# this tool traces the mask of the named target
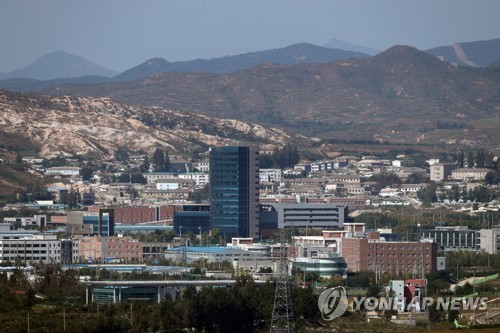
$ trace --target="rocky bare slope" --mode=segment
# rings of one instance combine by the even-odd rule
[[[119,147],[124,148],[131,152],[146,152],[151,153],[158,147],[163,147],[171,152],[188,157],[197,152],[204,152],[211,146],[216,146],[238,142],[245,143],[260,144],[269,149],[289,143],[305,146],[310,144],[312,140],[303,136],[294,135],[277,128],[268,128],[258,125],[235,120],[219,119],[207,116],[152,107],[136,107],[114,102],[107,98],[55,97],[15,94],[0,90],[0,130],[2,139],[13,137],[12,142],[3,142],[3,147],[21,145],[20,136],[38,148],[41,156],[46,157],[78,155],[88,155],[103,158],[111,157]]]

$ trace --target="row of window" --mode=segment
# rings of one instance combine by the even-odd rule
[[[0,249],[3,245],[4,248],[9,247],[14,247],[12,248],[18,247],[22,248],[27,247],[47,247],[47,244],[45,243],[39,244],[25,243],[27,244],[22,243],[20,244],[14,243],[12,244],[0,244]],[[60,247],[60,244],[57,245]],[[52,247],[55,247],[55,243],[54,246]]]
[[[421,256],[421,254],[420,253],[416,253],[410,254],[412,253],[408,253],[405,255],[409,256],[413,255],[414,257],[417,256]],[[377,253],[377,257],[383,257],[384,255],[384,253]],[[394,257],[397,257],[397,255],[396,253],[392,253],[393,258]],[[427,251],[426,256],[427,257],[429,257],[429,253]],[[390,253],[386,255],[389,257],[391,256],[391,253]],[[400,253],[400,256],[404,256],[404,253]],[[368,255],[370,258],[371,254],[371,253],[369,253]]]
[[[20,251],[15,250],[9,251],[11,250],[6,250],[2,252],[4,253],[2,254],[26,254],[38,254],[42,253],[45,254],[47,253],[46,249],[45,251],[35,250],[29,250],[23,251],[25,250],[18,250]]]

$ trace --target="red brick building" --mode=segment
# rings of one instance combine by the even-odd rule
[[[414,273],[419,274],[432,272],[437,270],[436,260],[437,254],[437,244],[426,242],[390,242],[380,241],[376,234],[368,238],[346,238],[342,239],[341,250],[341,256],[345,258],[350,272],[392,272],[406,274],[410,274]]]
[[[127,262],[137,262],[142,261],[143,253],[143,249],[142,242],[136,241],[129,237],[120,237],[113,236],[109,237],[82,237],[79,241],[79,256],[82,261],[86,261],[91,258],[94,261],[101,261],[106,258],[106,259],[113,258],[120,259]]]
[[[170,206],[154,206],[150,207],[146,206],[142,207],[118,207],[114,208],[114,214],[115,224],[132,225],[143,223],[152,222],[164,221],[168,226],[173,224],[174,211],[176,210],[176,206],[172,205]]]

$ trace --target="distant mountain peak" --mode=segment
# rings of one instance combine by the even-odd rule
[[[102,76],[109,77],[114,76],[116,72],[97,65],[79,56],[73,55],[61,50],[49,53],[42,56],[26,67],[6,74],[8,78],[24,78],[42,80],[49,80],[59,78],[71,78],[87,76]]]
[[[145,64],[150,66],[153,67],[160,67],[165,65],[169,63],[168,61],[163,58],[159,57],[155,57],[157,58],[152,58],[146,61]]]
[[[326,63],[342,59],[361,57],[365,57],[369,55],[360,52],[348,51],[323,47],[307,43],[296,43],[286,47],[222,57],[210,59],[199,59],[187,61],[169,62],[161,58],[153,58],[112,78],[116,81],[130,81],[135,80],[155,74],[170,72],[182,73],[191,72],[204,72],[224,74],[233,72],[258,66],[265,63],[281,64],[287,66],[306,63]]]
[[[375,49],[350,43],[333,38],[328,41],[328,42],[324,47],[343,50],[348,51],[359,52],[364,53],[370,55],[374,55],[379,53],[380,51]]]
[[[430,61],[434,63],[440,62],[439,60],[433,56],[412,46],[404,45],[395,45],[384,51],[374,56],[373,55],[373,60],[386,59],[388,58],[394,60],[400,59],[406,62],[411,61],[422,60]]]

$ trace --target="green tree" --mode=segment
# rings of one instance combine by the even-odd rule
[[[391,185],[397,185],[401,184],[401,180],[396,174],[388,173],[382,173],[378,175],[373,177],[372,176],[372,180],[375,180],[377,183],[375,187],[377,190],[381,190],[381,189]]]
[[[471,168],[474,167],[474,156],[473,151],[469,151],[467,158],[467,167]]]
[[[423,188],[417,192],[417,197],[421,200],[423,205],[427,207],[431,205],[431,203],[432,203],[437,201],[437,197],[436,193],[437,187],[436,183],[432,182],[430,182],[428,187],[427,188]]]
[[[90,167],[86,166],[85,166],[80,169],[80,175],[81,175],[83,180],[85,181],[89,181],[91,178],[94,171],[94,169]]]
[[[456,161],[459,167],[461,168],[465,167],[464,166],[465,155],[463,150],[459,150],[461,151],[458,153],[457,161]]]
[[[201,189],[197,189],[189,193],[189,201],[200,202],[209,200],[210,193],[209,192],[209,184],[207,184]]]
[[[165,155],[164,151],[159,148],[157,148],[154,153],[152,158],[153,170],[155,172],[161,172],[165,171],[164,166],[165,168]]]
[[[129,155],[128,151],[124,148],[120,147],[118,147],[115,152],[115,160],[125,162],[129,160]]]
[[[491,190],[486,187],[482,186],[479,186],[474,189],[471,193],[474,201],[483,202],[489,202],[493,197]]]
[[[144,173],[149,172],[150,166],[149,157],[150,156],[146,155],[140,167],[140,172]]]
[[[15,158],[15,163],[19,164],[23,163],[22,155],[18,152]]]
[[[498,172],[494,171],[491,171],[487,173],[485,177],[485,183],[490,185],[497,184],[500,182],[500,177]]]
[[[131,201],[133,201],[139,197],[139,192],[134,187],[130,186],[128,188],[127,186],[126,192],[130,197]]]

